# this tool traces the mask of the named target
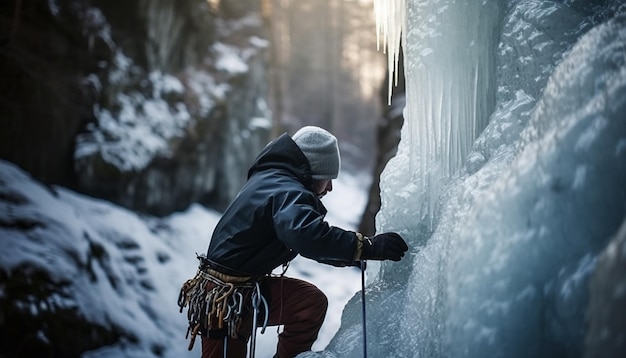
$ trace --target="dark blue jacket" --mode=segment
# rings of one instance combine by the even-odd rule
[[[286,133],[266,146],[248,172],[248,180],[221,218],[214,231],[208,248],[207,257],[213,267],[224,273],[234,275],[262,275],[270,273],[273,269],[295,258],[298,254],[321,262],[339,266],[352,265],[357,245],[356,233],[331,226],[323,220],[327,211],[313,190],[310,166],[304,154]]]

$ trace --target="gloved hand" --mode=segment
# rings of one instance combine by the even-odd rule
[[[390,232],[377,235],[371,238],[367,238],[363,240],[363,245],[361,257],[363,259],[400,261],[409,247],[400,235],[394,232]]]

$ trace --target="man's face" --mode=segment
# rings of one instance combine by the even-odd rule
[[[322,180],[315,180],[313,184],[314,190],[320,199],[324,196],[329,192],[332,191],[332,180],[330,179],[326,179]]]

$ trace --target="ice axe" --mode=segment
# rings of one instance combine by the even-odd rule
[[[366,312],[365,289],[365,279],[366,261],[362,259],[360,264],[361,270],[361,284],[362,288],[361,293],[362,303],[363,337],[363,358],[367,358],[367,340],[366,317]]]

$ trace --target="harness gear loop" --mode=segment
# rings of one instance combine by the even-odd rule
[[[264,320],[261,332],[263,334],[268,324],[269,314],[269,305],[261,292],[260,277],[250,277],[230,276],[214,270],[209,267],[209,263],[205,256],[197,255],[200,264],[196,275],[184,283],[181,288],[178,299],[181,314],[186,306],[188,309],[187,316],[189,323],[185,338],[191,338],[187,349],[192,351],[197,333],[208,334],[212,331],[221,331],[225,329],[224,340],[224,357],[227,356],[228,338],[238,338],[238,333],[245,315],[244,305],[250,300],[253,308],[253,321],[250,357],[254,358],[256,345],[256,332],[258,316],[261,305],[265,311]]]
[[[185,338],[191,338],[187,349],[192,351],[197,333],[207,334],[225,329],[225,338],[236,338],[245,314],[244,305],[256,291],[262,297],[260,293],[259,277],[247,277],[231,276],[223,274],[210,268],[207,259],[202,255],[197,255],[200,264],[196,275],[184,283],[181,288],[178,299],[178,304],[181,312],[188,306],[187,316],[189,324]],[[266,312],[268,306],[265,301]]]

